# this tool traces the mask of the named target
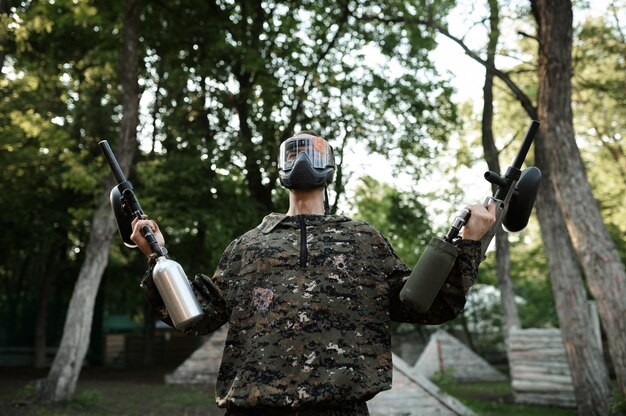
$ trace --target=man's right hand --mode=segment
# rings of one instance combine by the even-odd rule
[[[164,248],[165,244],[164,237],[155,221],[149,219],[145,216],[141,219],[135,219],[132,224],[133,230],[130,238],[145,255],[149,258],[152,252],[146,240],[141,231],[141,227],[147,224],[151,229],[160,246]]]

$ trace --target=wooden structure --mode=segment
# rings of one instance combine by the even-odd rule
[[[371,416],[475,416],[475,413],[451,396],[442,391],[425,377],[417,373],[400,358],[393,354],[393,376],[392,389],[380,393],[368,402],[368,406]]]
[[[553,328],[541,329],[512,329],[509,334],[509,359],[514,397],[517,403],[535,404],[565,407],[576,407],[573,384],[565,351],[562,341],[560,330]]]
[[[165,376],[165,382],[171,384],[209,384],[214,386],[216,382],[228,330],[228,326],[224,325],[219,329],[212,333],[210,337],[201,347],[196,350],[179,366],[171,373]]]
[[[429,342],[413,368],[414,371],[430,379],[437,375],[450,378],[458,382],[487,381],[504,381],[508,378],[485,360],[460,341],[445,331],[439,330],[431,335]]]
[[[105,334],[104,345],[104,365],[119,368],[130,368],[143,366],[145,356],[146,342],[144,334],[140,333],[124,333],[120,334]],[[189,357],[204,341],[201,337],[190,337],[178,331],[167,329],[163,331],[158,330],[152,341],[153,354],[159,365],[168,366],[174,366],[179,365]]]

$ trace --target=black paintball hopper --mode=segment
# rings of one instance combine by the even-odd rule
[[[511,199],[507,213],[503,222],[503,224],[507,231],[516,232],[523,230],[528,223],[534,204],[542,176],[541,171],[536,167],[529,167],[524,170],[521,175]]]
[[[128,211],[123,202],[122,193],[127,189],[132,189],[132,185],[127,180],[112,188],[110,194],[110,201],[117,225],[120,236],[125,246],[131,248],[136,248],[137,246],[131,239],[130,237],[132,233],[132,225],[128,215]]]

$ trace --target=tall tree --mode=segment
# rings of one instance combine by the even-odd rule
[[[541,169],[544,182],[537,193],[536,209],[549,267],[551,280],[562,337],[572,377],[578,413],[582,415],[606,415],[609,395],[608,372],[605,365],[601,346],[594,342],[592,323],[587,304],[587,294],[583,281],[583,274],[576,259],[574,250],[566,230],[563,217],[559,209],[554,192],[548,182],[552,176],[549,162],[545,161],[544,139],[539,133],[535,141],[535,157],[537,166]]]
[[[349,148],[357,141],[364,142],[370,151],[402,153],[408,167],[424,165],[423,155],[435,153],[426,137],[443,141],[454,122],[455,111],[449,100],[451,90],[434,75],[433,68],[426,55],[434,45],[430,31],[424,30],[407,37],[399,25],[375,24],[360,17],[369,10],[388,15],[404,7],[412,9],[403,1],[386,2],[385,7],[351,0],[337,2],[308,0],[288,5],[275,1],[253,3],[239,0],[231,2],[195,2],[192,6],[184,2],[174,7],[151,5],[154,10],[155,26],[164,29],[151,35],[150,41],[163,59],[162,110],[154,113],[167,123],[167,129],[159,137],[166,152],[200,153],[205,163],[220,171],[216,176],[243,177],[244,185],[242,191],[253,197],[259,213],[274,209],[281,190],[276,190],[278,173],[275,159],[280,142],[299,129],[316,130],[336,147],[340,157],[342,148]],[[391,56],[404,69],[391,78],[384,64],[374,64],[365,56],[369,50],[384,56]],[[339,168],[334,188],[336,202],[342,191],[346,176]],[[201,143],[196,140],[201,123],[210,129],[211,140]],[[176,127],[171,123],[178,116]]]
[[[620,389],[626,394],[626,322],[623,318],[626,314],[626,271],[615,246],[603,222],[597,202],[594,198],[575,139],[571,106],[572,46],[572,24],[573,16],[571,2],[567,0],[549,1],[537,0],[535,16],[538,23],[540,44],[539,51],[539,80],[538,113],[543,135],[545,156],[551,170],[551,184],[578,258],[585,272],[590,290],[598,302],[599,311],[608,336],[609,349]]]
[[[62,340],[47,378],[41,381],[38,386],[39,400],[44,401],[59,401],[72,399],[89,343],[95,300],[103,273],[108,261],[110,243],[115,229],[112,212],[109,205],[108,190],[115,184],[109,179],[92,219],[90,235],[86,250],[86,255],[77,280],[67,313]],[[118,149],[119,166],[128,174],[136,149],[136,138],[139,114],[139,89],[138,85],[139,43],[140,0],[127,0],[123,34],[123,47],[120,63],[120,76],[122,80],[123,96],[122,100],[123,112]]]
[[[85,135],[100,135],[102,124],[108,133],[110,123],[98,123],[100,111],[111,110],[102,100],[107,84],[102,54],[94,53],[99,47],[100,34],[91,29],[100,17],[87,13],[94,8],[89,4],[58,3],[54,6],[39,2],[10,2],[10,24],[5,26],[4,15],[2,25],[2,40],[8,40],[6,67],[3,72],[10,75],[0,79],[0,104],[2,116],[0,138],[3,192],[0,201],[3,212],[22,212],[22,215],[7,215],[2,217],[3,241],[0,245],[8,261],[0,261],[1,301],[0,313],[8,312],[12,319],[1,319],[8,336],[1,342],[16,346],[35,345],[35,365],[44,364],[46,341],[55,340],[56,331],[47,331],[48,321],[57,321],[58,304],[65,302],[69,278],[78,272],[76,265],[82,258],[82,238],[88,217],[83,216],[83,207],[92,202],[94,185],[89,164],[83,162],[91,157],[84,140]],[[81,114],[95,95],[100,107],[93,108],[86,121]],[[23,324],[35,308],[37,313],[37,323]],[[33,229],[34,240],[18,236],[25,229]],[[87,79],[97,74],[105,79],[96,85]],[[71,44],[72,48],[50,46]],[[66,13],[70,6],[75,13]],[[11,321],[22,322],[17,327]]]
[[[490,27],[486,61],[485,80],[483,87],[483,112],[481,125],[482,129],[482,140],[483,148],[488,167],[492,171],[500,173],[499,153],[495,144],[493,132],[493,86],[494,74],[488,69],[495,66],[495,59],[499,36],[499,6],[497,0],[488,0],[490,13],[489,23]],[[496,231],[496,271],[501,297],[501,303],[505,322],[504,335],[507,340],[510,329],[520,327],[520,321],[515,298],[515,294],[510,274],[510,259],[508,234],[501,228]]]
[[[54,278],[58,272],[58,259],[62,257],[66,248],[64,243],[62,243],[54,248],[56,250],[51,250],[47,259],[43,274],[43,281],[40,290],[40,299],[38,307],[37,318],[35,325],[34,344],[34,368],[44,368],[47,364],[47,328],[49,304]]]
[[[536,207],[544,243],[544,250],[548,261],[550,276],[557,307],[562,336],[570,368],[573,378],[577,405],[581,413],[600,415],[607,405],[608,395],[608,382],[602,353],[598,345],[592,341],[593,328],[586,301],[584,280],[581,271],[576,262],[568,261],[577,257],[552,186],[552,171],[549,160],[541,153],[544,130],[540,130],[535,140],[536,165],[542,170],[544,179],[537,198]],[[533,105],[532,100],[516,83],[509,74],[491,66],[459,38],[451,34],[447,28],[432,20],[419,20],[418,22],[434,28],[439,32],[459,45],[468,56],[491,71],[505,84],[531,119],[538,119],[538,109]]]
[[[623,93],[626,89],[626,39],[626,21],[618,19],[626,10],[626,2],[620,2],[623,6],[619,9],[616,2],[612,2],[609,13],[601,17],[589,17],[575,28],[573,51],[573,90],[572,103],[577,136],[577,140],[585,146],[585,151],[581,155],[587,167],[587,172],[594,194],[600,205],[604,221],[620,251],[622,260],[626,260],[626,252],[623,237],[626,232],[626,226],[622,219],[626,214],[626,141],[623,136],[623,127],[626,123],[626,99]],[[600,107],[604,111],[596,111]]]

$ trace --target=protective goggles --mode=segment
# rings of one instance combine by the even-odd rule
[[[326,140],[319,137],[307,134],[299,134],[286,140],[280,145],[278,167],[283,170],[288,170],[292,168],[297,158],[301,153],[305,153],[311,161],[312,168],[325,168],[329,166],[334,167],[334,159],[333,150]]]

